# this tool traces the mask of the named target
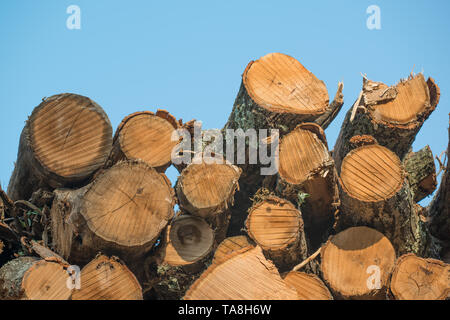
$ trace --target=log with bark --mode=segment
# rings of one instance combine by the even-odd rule
[[[250,209],[246,222],[247,233],[254,242],[263,249],[265,256],[273,262],[281,272],[287,271],[307,257],[307,247],[302,216],[301,212],[290,202],[284,199],[273,196],[268,196],[263,199],[259,199]]]
[[[105,167],[109,167],[121,160],[130,159],[140,159],[144,161],[159,172],[163,172],[170,166],[172,150],[179,142],[176,131],[181,125],[171,114],[164,110],[157,110],[156,114],[149,111],[137,112],[125,117],[117,128],[113,141],[113,147]]]
[[[230,208],[234,201],[234,195],[239,187],[238,181],[241,173],[241,169],[226,162],[214,163],[215,159],[201,156],[199,163],[194,162],[187,166],[181,173],[178,179],[175,187],[179,205],[181,209],[188,213],[204,218],[214,229],[216,244],[220,243],[226,237],[230,216]]]
[[[213,264],[197,279],[184,296],[184,300],[293,300],[297,300],[297,292],[285,284],[273,263],[265,258],[261,248],[257,246],[254,248],[244,248],[231,254],[229,259],[219,264]]]
[[[72,294],[72,300],[143,300],[142,289],[135,276],[119,258],[115,257],[110,257],[103,255],[98,255],[81,270],[80,280],[80,284],[79,288],[75,287]]]
[[[41,260],[34,257],[19,257],[5,264],[0,270],[0,279],[1,286],[0,290],[7,296],[15,299],[36,300],[68,300],[71,296],[72,292],[71,288],[67,286],[67,281],[69,277],[67,270],[68,265],[56,259],[49,259]]]
[[[155,276],[148,276],[150,280],[156,282],[153,286],[157,298],[163,300],[167,299],[172,300],[178,300],[182,298],[190,286],[210,264],[215,245],[214,234],[213,230],[203,218],[186,214],[182,214],[174,218],[165,233],[162,239],[159,250],[155,255],[155,261],[157,265]]]
[[[337,231],[354,226],[367,226],[376,229],[384,234],[392,243],[398,255],[406,253],[427,254],[430,244],[429,234],[424,222],[419,217],[404,169],[397,155],[388,149],[369,140],[367,135],[363,145],[349,152],[342,162],[340,177],[339,181],[341,205]]]
[[[28,200],[34,191],[40,188],[51,189],[65,187],[79,186],[86,182],[105,162],[111,149],[112,137],[112,130],[110,122],[106,114],[100,106],[89,98],[74,94],[59,94],[43,100],[41,104],[34,109],[21,134],[17,160],[8,187],[8,195],[14,200]]]
[[[393,270],[396,256],[395,251],[390,241],[381,233],[373,229],[366,227],[352,227],[341,232],[330,239],[324,246],[321,251],[321,269],[324,279],[328,286],[332,291],[335,298],[344,299],[386,299],[388,283],[389,278]]]
[[[55,190],[55,198],[51,209],[52,233],[55,249],[64,259],[81,266],[87,263],[96,256],[98,252],[117,256],[122,259],[133,272],[140,278],[143,271],[142,262],[146,254],[150,251],[161,232],[173,216],[174,194],[169,181],[164,175],[157,172],[141,160],[130,160],[120,162],[101,174],[90,184],[80,189],[61,189]]]
[[[334,166],[334,162],[329,152],[325,135],[321,127],[313,123],[305,123],[298,126],[292,131],[281,139],[279,157],[279,169],[275,190],[281,196],[300,206],[305,224],[305,230],[310,251],[314,252],[328,238],[336,219],[337,209],[339,202],[337,183],[337,177]]]
[[[390,284],[391,291],[395,299],[402,300],[444,300],[450,297],[450,265],[435,259],[424,259],[412,254],[407,254],[402,256],[397,260]]]
[[[424,122],[435,109],[439,101],[440,90],[431,77],[426,81],[421,73],[401,81],[397,84],[390,87],[380,82],[371,81],[364,77],[362,90],[358,98],[352,107],[347,113],[334,148],[333,154],[338,172],[340,172],[341,162],[352,148],[350,139],[357,135],[371,135],[377,140],[379,144],[390,149],[401,159],[409,152],[416,135],[422,126]]]
[[[436,173],[436,169],[432,152],[428,145],[417,152],[409,152],[404,159],[403,164],[407,174],[410,187],[413,194],[415,202],[419,202],[434,192],[437,186]]]

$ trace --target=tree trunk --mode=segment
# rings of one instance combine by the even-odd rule
[[[113,148],[105,167],[109,167],[121,160],[130,159],[140,159],[144,161],[159,172],[163,172],[170,166],[172,150],[178,143],[178,139],[172,139],[173,134],[177,138],[176,130],[180,125],[173,116],[164,110],[158,110],[155,114],[149,111],[137,112],[130,115],[124,118],[117,129],[113,141]]]
[[[237,167],[227,163],[211,163],[212,158],[203,158],[200,163],[192,163],[182,171],[176,184],[176,191],[180,208],[189,213],[203,218],[213,227],[217,245],[226,237],[230,216],[230,208],[234,201],[234,193],[239,189],[238,180],[242,170]]]
[[[72,300],[143,300],[142,289],[134,274],[129,270],[125,264],[116,257],[108,257],[104,255],[98,255],[81,270],[80,286],[78,290],[75,286],[72,296]]]
[[[407,254],[400,257],[397,261],[392,277],[390,287],[392,293],[395,299],[400,300],[444,300],[450,297],[450,265],[446,264],[439,260],[431,259],[424,259],[412,254]]]
[[[174,193],[167,178],[163,175],[158,173],[141,160],[120,162],[100,175],[90,184],[83,188],[75,190],[63,189],[55,190],[55,197],[51,211],[52,229],[53,240],[57,253],[72,263],[82,266],[91,260],[100,252],[110,255],[115,255],[123,259],[139,279],[143,271],[142,265],[143,258],[153,246],[162,231],[173,216]]]
[[[447,251],[450,247],[450,151],[450,128],[449,131],[449,146],[446,152],[447,154],[447,164],[444,172],[442,178],[440,186],[432,202],[429,207],[429,214],[432,218],[431,224],[431,228],[432,234],[439,238],[439,239],[443,240],[445,249]]]
[[[401,163],[397,155],[388,149],[377,144],[360,146],[349,152],[342,163],[340,179],[339,180],[341,205],[339,220],[337,228],[339,230],[354,226],[367,226],[382,232],[392,243],[398,255],[406,253],[426,254],[429,243],[428,231],[424,223],[419,217],[407,179]]]
[[[156,293],[157,298],[163,300],[178,300],[182,298],[190,286],[208,266],[211,262],[212,254],[215,247],[214,234],[213,230],[202,218],[185,214],[176,217],[168,228],[162,242],[161,247],[156,255],[157,271],[157,282],[153,287]]]
[[[1,291],[8,292],[8,296],[18,299],[33,300],[67,300],[70,298],[72,291],[67,285],[67,280],[69,277],[67,270],[68,265],[56,259],[39,260],[33,257],[20,257],[9,262],[0,269]]]
[[[417,152],[411,152],[407,154],[403,162],[407,175],[411,190],[414,196],[414,201],[418,202],[434,192],[437,186],[436,175],[436,169],[432,152],[428,145]]]
[[[307,247],[304,230],[302,215],[291,202],[272,196],[268,196],[263,200],[255,203],[250,210],[246,222],[246,228],[250,237],[259,246],[263,249],[265,256],[273,262],[281,272],[287,271],[307,257]]]
[[[422,126],[424,122],[435,108],[439,101],[439,89],[431,77],[426,83],[422,73],[401,81],[397,85],[389,87],[380,82],[363,79],[363,88],[359,97],[351,109],[347,113],[334,149],[333,154],[338,172],[340,172],[341,162],[351,149],[350,139],[357,135],[371,135],[377,140],[379,144],[393,151],[402,160],[409,151],[416,135]]]
[[[40,188],[52,189],[57,188],[79,186],[86,182],[98,168],[104,164],[111,150],[112,138],[112,129],[109,119],[101,107],[89,98],[73,94],[59,94],[46,99],[37,107],[33,111],[26,123],[21,135],[17,160],[8,187],[8,195],[14,200],[28,200],[34,191]]]
[[[234,253],[228,260],[217,265],[215,264],[211,265],[189,289],[184,297],[184,300],[297,300],[297,294],[295,290],[287,286],[281,278],[276,268],[270,261],[266,260],[260,247],[256,247],[252,249],[246,248]]]
[[[320,278],[313,274],[309,274],[302,272],[294,271],[290,271],[284,278],[285,283],[290,287],[296,290],[298,295],[298,300],[333,300],[333,296],[331,294],[329,290],[325,285]]]
[[[320,124],[328,125],[335,116],[343,104],[341,83],[339,87],[335,102],[329,105],[329,98],[325,84],[305,68],[302,64],[292,57],[279,53],[271,53],[255,61],[251,61],[246,68],[242,76],[242,83],[231,114],[224,129],[236,129],[240,128],[244,130],[251,129],[280,129],[280,135],[287,133],[303,122],[314,122],[314,120],[319,119]]]
[[[393,246],[385,236],[376,230],[366,227],[353,227],[339,233],[329,240],[324,246],[321,251],[321,268],[324,280],[332,291],[335,298],[346,299],[386,299],[388,282],[390,275],[393,270],[396,256]]]
[[[279,164],[279,169],[276,187],[276,191],[280,196],[298,204],[302,211],[310,252],[314,252],[327,239],[334,224],[338,203],[338,193],[334,163],[327,146],[325,135],[321,127],[315,124],[304,123],[281,139],[280,143]]]

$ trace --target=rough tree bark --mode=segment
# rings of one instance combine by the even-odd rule
[[[14,200],[28,200],[34,191],[40,188],[51,189],[65,187],[79,186],[86,182],[98,168],[102,166],[106,160],[111,149],[112,137],[112,130],[110,122],[106,114],[100,106],[87,97],[67,93],[53,96],[44,100],[41,104],[34,109],[21,134],[17,159],[8,187],[8,195]]]
[[[436,169],[432,152],[428,145],[417,152],[409,152],[404,159],[403,164],[406,171],[411,190],[414,196],[414,201],[418,202],[434,192],[437,186],[436,175]]]

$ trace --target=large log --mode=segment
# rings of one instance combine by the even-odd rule
[[[112,139],[112,129],[109,119],[101,107],[89,98],[79,95],[66,93],[53,96],[44,100],[40,105],[35,108],[26,123],[21,135],[17,159],[8,187],[8,195],[14,200],[28,200],[34,191],[40,188],[52,189],[57,188],[79,186],[88,180],[96,170],[104,164],[111,149]]]
[[[415,76],[411,76],[406,80],[402,80],[394,86],[390,87],[380,82],[363,79],[363,87],[359,97],[353,106],[346,115],[334,148],[333,154],[338,172],[340,172],[341,162],[352,148],[350,139],[357,135],[371,135],[377,140],[379,144],[392,150],[402,160],[409,151],[416,135],[425,121],[438,104],[440,95],[439,89],[431,77],[426,81],[421,73]]]
[[[284,272],[290,269],[295,265],[307,258],[307,247],[302,216],[301,212],[290,202],[284,199],[273,196],[269,196],[260,201],[256,202],[250,209],[246,222],[246,228],[249,235],[263,250],[266,257],[274,262],[280,272]]]
[[[450,266],[439,260],[431,259],[424,259],[412,254],[407,254],[402,256],[398,259],[391,279],[390,288],[395,299],[402,300],[443,300],[450,297]]]
[[[108,257],[104,255],[99,255],[94,259],[81,270],[80,284],[79,288],[74,288],[72,296],[72,300],[143,300],[142,289],[134,274],[129,270],[125,264],[116,257]]]
[[[427,252],[429,243],[428,232],[424,222],[420,218],[402,165],[397,155],[385,147],[375,144],[367,144],[350,151],[342,162],[341,172],[339,181],[341,206],[337,229],[341,230],[354,226],[367,226],[376,229],[384,234],[392,243],[398,255],[409,253],[423,254]]]
[[[56,259],[39,260],[33,257],[20,257],[9,262],[0,269],[1,290],[7,292],[9,296],[16,299],[37,300],[68,300],[72,293],[72,289],[66,285],[70,275],[67,271],[67,265]]]
[[[296,291],[285,284],[274,265],[264,257],[262,250],[259,246],[254,248],[245,248],[240,251],[236,251],[228,260],[219,264],[212,264],[190,288],[184,297],[184,300],[297,300],[297,295]]]
[[[352,227],[339,233],[329,240],[324,246],[321,251],[321,268],[324,280],[332,291],[335,298],[346,299],[386,299],[387,293],[388,281],[394,266],[396,255],[393,247],[389,240],[381,233],[373,229],[366,227]]]
[[[298,296],[298,300],[333,300],[333,296],[331,294],[329,290],[325,285],[320,278],[315,275],[302,272],[294,271],[290,271],[284,278],[285,283],[289,286],[297,291]]]
[[[143,258],[153,246],[162,231],[173,216],[174,193],[167,178],[162,174],[158,173],[141,160],[129,160],[120,162],[101,174],[90,184],[80,189],[61,189],[55,190],[55,198],[51,209],[52,233],[55,249],[64,259],[81,266],[87,263],[96,256],[98,252],[117,256],[123,260],[139,279],[143,270],[142,265]]]
[[[241,86],[228,121],[223,129],[236,129],[240,128],[244,130],[251,129],[280,129],[280,136],[290,131],[302,122],[312,122],[317,119],[321,119],[319,124],[329,124],[342,106],[342,85],[339,86],[335,102],[329,105],[329,98],[325,84],[318,79],[299,62],[292,57],[279,53],[271,53],[257,60],[250,62],[243,73]]]
[[[164,172],[170,166],[172,150],[178,143],[178,139],[173,139],[173,135],[176,136],[176,130],[180,125],[173,116],[164,110],[157,110],[156,114],[149,111],[137,112],[125,117],[117,128],[113,141],[113,148],[105,167],[109,167],[121,160],[130,159],[140,159],[144,161],[159,172]]]
[[[287,199],[301,207],[309,248],[313,252],[327,239],[334,224],[337,211],[338,201],[337,177],[334,166],[334,162],[329,152],[325,135],[320,126],[312,123],[305,123],[298,126],[292,131],[281,139],[279,157],[279,168],[275,191],[282,197]]]

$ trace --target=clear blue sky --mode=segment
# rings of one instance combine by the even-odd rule
[[[44,96],[65,92],[72,92],[88,96],[100,104],[108,114],[115,129],[123,117],[137,110],[164,108],[183,120],[195,118],[203,121],[205,128],[221,128],[227,120],[240,84],[242,73],[248,62],[271,52],[282,52],[295,57],[327,85],[330,97],[334,96],[338,80],[344,80],[345,105],[342,112],[326,131],[330,146],[334,145],[345,111],[351,107],[361,88],[361,71],[371,79],[393,84],[413,70],[435,78],[441,89],[442,95],[440,105],[423,127],[414,144],[415,150],[429,144],[435,154],[440,154],[447,147],[450,80],[450,18],[450,1],[383,1],[379,0],[309,1],[187,1],[39,0],[1,0],[0,5],[0,151],[0,183],[6,188],[16,158],[19,136],[27,117]],[[366,8],[373,3],[381,8],[381,30],[369,30],[366,26]],[[81,30],[66,29],[67,7],[74,4],[81,8]],[[176,178],[174,170],[169,170],[169,176],[174,182]]]

